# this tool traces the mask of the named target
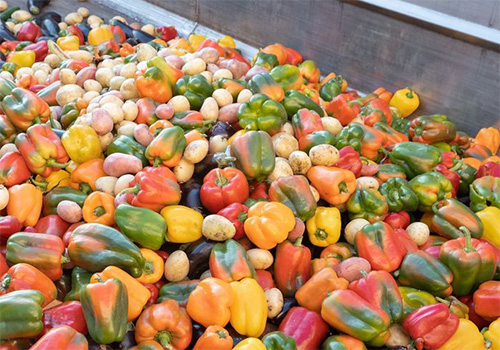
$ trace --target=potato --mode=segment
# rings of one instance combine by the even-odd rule
[[[301,219],[297,218],[295,218],[295,225],[293,229],[288,234],[288,235],[287,239],[291,241],[291,242],[295,242],[298,238],[303,237],[303,236],[305,232],[305,224]]]
[[[325,117],[321,118],[322,124],[325,130],[329,131],[335,136],[340,133],[343,127],[339,120],[335,119],[337,118],[329,117]]]
[[[142,170],[142,164],[141,160],[134,156],[129,154],[118,153],[114,153],[107,156],[104,161],[103,168],[104,171],[107,175],[112,176],[119,177],[125,174],[135,174]]]
[[[8,7],[8,3],[6,1],[2,0],[0,2],[0,10],[1,12],[5,11]]]
[[[151,45],[143,43],[145,44],[140,44],[136,51],[137,56],[137,60],[140,62],[147,61],[157,55],[157,52]]]
[[[237,122],[238,122],[237,114],[240,106],[242,104],[238,103],[234,103],[226,105],[219,109],[218,120],[219,121],[228,122],[226,123],[233,124]]]
[[[19,22],[23,22],[31,19],[32,17],[32,16],[28,11],[22,10],[18,10],[11,14],[12,21],[13,20],[19,23]]]
[[[221,88],[217,89],[213,92],[212,97],[216,100],[219,107],[223,107],[229,105],[233,103],[233,98],[231,94],[228,90]]]
[[[155,112],[158,118],[163,120],[167,120],[171,119],[174,115],[175,112],[173,107],[171,105],[167,104],[161,104],[156,108]]]
[[[369,176],[363,176],[356,179],[357,187],[357,189],[373,189],[378,190],[380,184],[379,183],[376,178]]]
[[[201,162],[204,159],[208,152],[209,147],[209,143],[204,140],[196,140],[188,144],[184,151],[183,156],[186,160],[194,164]]]
[[[87,92],[90,91],[95,91],[99,93],[102,91],[102,86],[98,81],[91,79],[89,79],[83,82],[83,87]]]
[[[213,74],[210,72],[208,71],[204,71],[199,74],[203,76],[204,76],[207,81],[211,84],[213,83]]]
[[[203,115],[203,119],[206,120],[217,120],[217,119],[219,112],[219,107],[216,100],[212,97],[207,97],[204,101],[200,109],[200,113]]]
[[[312,165],[333,166],[338,161],[339,157],[339,152],[335,146],[327,144],[322,144],[312,147],[309,152],[309,157],[311,160]]]
[[[57,55],[53,54],[49,54],[45,57],[44,62],[46,63],[52,68],[56,68],[59,64],[61,60]]]
[[[97,108],[92,111],[91,127],[96,131],[97,135],[102,136],[112,131],[113,127],[113,120],[109,113],[105,109],[101,108]]]
[[[89,16],[89,10],[87,8],[83,7],[79,7],[77,10],[77,13],[81,15],[81,16],[85,18]]]
[[[268,177],[268,181],[273,181],[281,177],[287,176],[291,176],[294,174],[292,169],[286,158],[276,157],[275,162],[275,166],[272,172]]]
[[[164,274],[166,279],[170,282],[177,282],[181,281],[187,277],[189,270],[189,260],[185,252],[181,250],[177,250],[170,254],[165,263],[165,270]]]
[[[101,105],[101,108],[105,110],[111,116],[113,123],[117,124],[118,123],[122,122],[124,119],[124,114],[123,110],[120,105],[113,103],[109,102]]]
[[[316,202],[318,202],[320,199],[320,195],[318,191],[312,186],[309,186],[312,194],[313,194],[313,196]]]
[[[280,132],[281,132],[294,136],[294,133],[292,124],[289,122],[287,122],[281,127]]]
[[[384,345],[390,348],[401,347],[407,347],[410,343],[411,339],[409,335],[405,332],[404,328],[399,324],[394,324],[389,327],[389,329],[390,337]]]
[[[95,79],[104,87],[109,87],[111,79],[114,77],[114,74],[110,68],[99,68],[98,70],[97,68],[95,75]]]
[[[279,132],[281,133],[275,134],[272,138],[272,140],[276,155],[283,158],[288,159],[291,153],[299,149],[298,141],[293,136],[283,132]]]
[[[115,196],[117,195],[123,190],[127,188],[129,188],[129,183],[134,179],[134,175],[130,174],[126,174],[119,177],[115,185],[114,192]]]
[[[107,148],[114,138],[114,136],[112,132],[110,132],[102,136],[98,136],[102,151],[105,152]]]
[[[360,257],[352,257],[343,261],[339,264],[334,266],[334,269],[338,276],[346,279],[350,282],[360,279],[364,277],[362,271],[369,273],[371,270],[371,266],[369,262],[365,259]]]
[[[75,84],[66,84],[68,85],[64,85],[59,88],[56,94],[56,100],[60,106],[64,106],[66,104],[76,100],[77,99],[82,97],[84,93],[84,90],[79,86]]]
[[[299,175],[305,175],[312,166],[311,161],[309,157],[305,152],[301,151],[294,151],[289,155],[288,160],[290,165],[292,169],[294,174]]]
[[[267,302],[268,310],[267,316],[270,320],[271,319],[275,317],[282,311],[283,307],[283,296],[281,292],[278,288],[272,288],[265,291],[265,294]]]
[[[76,82],[76,75],[75,73],[72,69],[64,68],[62,69],[61,69],[59,74],[61,83],[64,85],[69,84],[75,84]]]
[[[72,51],[65,51],[66,55],[71,59],[80,60],[84,61],[88,63],[92,63],[94,59],[94,56],[90,52],[83,50],[76,50]]]
[[[189,101],[186,97],[182,95],[172,97],[168,102],[168,105],[172,106],[174,112],[181,112],[186,111],[190,109],[190,105]]]
[[[149,129],[148,125],[144,124],[139,124],[134,127],[134,129],[133,136],[137,142],[146,147],[150,144],[154,137],[153,136]]]
[[[218,81],[223,78],[232,79],[233,77],[232,72],[227,69],[220,69],[213,73],[213,81]]]
[[[212,136],[209,141],[209,153],[212,154],[223,152],[225,151],[228,145],[228,139],[227,135],[224,135],[220,134],[218,135]]]
[[[120,71],[120,75],[125,78],[127,79],[131,78],[135,78],[134,77],[137,70],[137,66],[136,63],[132,62],[125,64],[124,65]]]
[[[202,49],[197,53],[197,54],[199,58],[203,60],[206,63],[215,63],[219,60],[219,55],[218,51],[214,48],[210,47],[206,47]],[[231,74],[231,79],[232,77],[232,72]]]
[[[202,280],[212,277],[211,272],[210,270],[207,270],[203,272],[200,276],[200,280]]]
[[[141,30],[149,34],[154,36],[155,34],[155,27],[151,24],[147,24],[143,26],[142,25]]]
[[[206,67],[206,62],[201,58],[195,58],[183,64],[182,70],[185,74],[190,75],[195,75],[205,71]]]
[[[358,232],[365,226],[369,224],[370,223],[366,220],[361,218],[358,218],[351,221],[346,225],[344,233],[347,242],[351,244],[354,244],[355,237]]]
[[[188,161],[184,158],[182,158],[178,165],[174,167],[173,171],[179,183],[184,183],[191,179],[194,173],[194,164]]]
[[[234,226],[231,221],[224,217],[220,215],[213,214],[205,217],[203,221],[202,228],[202,234],[207,238],[216,241],[225,241],[235,236],[236,230]]]
[[[255,269],[266,269],[270,267],[273,263],[274,259],[272,254],[269,250],[254,248],[256,249],[251,249],[247,251],[248,256],[250,261],[252,265]]]
[[[112,90],[116,90],[116,91],[120,90],[121,86],[126,79],[123,77],[119,76],[115,76],[111,78],[110,83],[110,89]]]
[[[220,68],[224,68],[230,70],[233,75],[234,80],[235,79],[239,79],[247,73],[249,69],[247,65],[244,63],[235,59],[222,59],[224,60],[220,60],[219,65]]]
[[[244,89],[238,94],[237,101],[239,103],[243,103],[248,102],[253,95],[253,93],[248,89]]]
[[[59,202],[56,209],[57,214],[60,218],[69,223],[74,223],[79,222],[82,218],[82,210],[79,205],[75,202],[68,200],[64,200]]]
[[[414,222],[409,225],[406,229],[407,232],[410,237],[415,243],[418,247],[422,245],[428,240],[430,233],[429,227],[424,223],[420,222]]]
[[[130,78],[125,80],[122,84],[120,88],[120,92],[122,95],[124,99],[130,99],[137,98],[139,97],[139,93],[136,87],[135,80],[134,78]]]
[[[136,123],[129,121],[122,121],[122,122],[118,124],[117,131],[117,135],[124,135],[128,136],[133,137],[135,128],[137,125]]]

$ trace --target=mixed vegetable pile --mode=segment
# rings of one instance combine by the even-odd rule
[[[51,11],[36,17],[2,1],[0,5],[1,68],[0,77],[0,210],[0,349],[273,350],[360,350],[374,347],[455,350],[500,349],[500,186],[499,129],[483,128],[472,139],[444,115],[418,115],[419,95],[407,87],[392,93],[382,88],[363,96],[349,87],[345,77],[320,71],[313,60],[304,60],[296,50],[276,43],[260,49],[250,62],[240,54],[231,36],[214,40],[195,34],[180,38],[175,28],[133,24],[118,16],[106,23],[83,7],[63,18]]]

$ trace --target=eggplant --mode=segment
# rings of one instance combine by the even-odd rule
[[[27,3],[27,7],[29,11],[30,12],[35,15],[38,15],[44,7],[48,6],[50,4],[50,0],[28,0]]]
[[[110,23],[111,25],[115,25],[121,28],[127,38],[132,38],[134,29],[125,23],[119,20],[111,20]]]
[[[184,250],[189,260],[189,271],[188,275],[189,279],[197,279],[204,272],[209,269],[209,256],[216,242],[208,241],[203,237],[198,240],[189,244],[189,246]]]
[[[133,38],[134,38],[140,43],[147,43],[152,41],[157,38],[141,30],[135,30],[135,28],[132,32]]]
[[[194,179],[189,180],[189,181],[182,185],[181,189],[182,191],[182,195],[180,204],[196,210],[200,212],[204,211],[201,202],[200,195],[201,185]]]
[[[135,46],[139,44],[138,40],[132,37],[131,38],[127,38],[125,41],[125,43],[127,43],[131,45],[131,46]]]
[[[229,139],[236,131],[229,123],[221,121],[217,121],[209,131],[208,133],[207,133],[209,137],[212,137],[218,135],[227,135]]]
[[[52,19],[51,18],[47,18],[42,21],[42,22],[40,26],[43,34],[46,36],[57,37],[59,33],[60,29],[58,23]]]
[[[62,21],[62,19],[61,15],[55,12],[45,12],[45,13],[38,15],[35,19],[35,23],[40,26],[41,26],[41,24],[45,19],[49,18],[53,20],[58,23]]]
[[[0,23],[0,38],[1,38],[5,41],[17,41],[17,39],[8,28],[3,20],[1,20]]]
[[[51,40],[55,42],[57,39],[57,37],[53,36],[42,36],[37,39],[36,38],[36,42],[44,41],[48,41]]]
[[[284,298],[283,307],[281,311],[276,317],[269,321],[271,323],[275,325],[279,326],[285,317],[289,310],[293,307],[298,305],[297,301],[293,298]]]
[[[214,158],[214,154],[208,154],[202,161],[196,164],[195,165],[194,176],[201,178],[204,178],[207,173],[213,169],[217,168],[218,164],[215,157]]]
[[[82,32],[85,41],[88,41],[88,35],[91,29],[89,25],[82,23],[77,23],[76,25]]]
[[[71,289],[71,274],[63,274],[61,278],[53,283],[56,285],[57,293],[57,299],[60,300],[64,300],[64,299],[66,295]]]
[[[6,57],[3,52],[0,51],[0,61],[6,61],[7,60]]]

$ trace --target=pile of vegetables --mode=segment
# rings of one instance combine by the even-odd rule
[[[118,16],[106,22],[83,7],[63,18],[52,11],[36,16],[1,2],[0,140],[0,349],[271,350],[360,350],[374,347],[455,350],[500,349],[500,185],[499,130],[488,126],[472,137],[460,131],[446,115],[418,115],[419,95],[407,87],[392,93],[381,88],[364,96],[350,88],[345,77],[321,71],[312,60],[304,60],[296,50],[276,43],[260,49],[250,61],[240,54],[231,36],[214,40],[195,34],[182,39],[175,28],[133,24]]]

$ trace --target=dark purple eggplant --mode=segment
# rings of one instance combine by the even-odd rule
[[[147,43],[152,41],[157,38],[141,30],[135,30],[135,28],[132,32],[132,36],[140,43]]]
[[[204,272],[209,269],[209,259],[210,253],[216,242],[206,240],[205,238],[201,238],[194,242],[190,243],[188,247],[184,250],[189,260],[189,270],[188,277],[191,279],[197,279]]]
[[[119,20],[111,20],[110,23],[111,25],[115,25],[121,28],[127,38],[132,38],[134,29],[125,23]]]
[[[58,23],[62,21],[62,18],[60,14],[55,12],[46,12],[44,13],[39,15],[35,17],[35,23],[40,26],[41,26],[42,21],[48,18],[52,19],[53,20]]]
[[[1,21],[0,22],[0,38],[3,38],[4,41],[17,41],[17,39],[8,28],[3,20]]]
[[[181,186],[182,194],[180,205],[181,204],[201,212],[203,211],[203,207],[200,198],[200,194],[201,184],[195,181],[195,179],[191,179],[186,183]]]
[[[284,298],[283,307],[281,311],[276,317],[269,321],[273,324],[277,326],[282,322],[289,310],[293,307],[298,305],[297,301],[293,298]]]
[[[51,18],[47,18],[42,21],[42,22],[40,26],[43,34],[46,36],[57,37],[59,33],[60,29],[58,23],[52,19]]]
[[[6,61],[6,57],[3,52],[0,51],[0,61]]]
[[[211,137],[218,135],[227,135],[229,139],[236,131],[229,123],[220,121],[217,121],[212,127],[207,134],[210,138]]]
[[[43,36],[39,37],[36,41],[36,42],[52,40],[52,41],[56,41],[57,39],[57,37],[51,36]]]
[[[136,39],[132,37],[131,38],[127,38],[125,41],[125,43],[127,43],[131,45],[132,46],[138,45],[139,43],[140,42]]]
[[[202,179],[203,179],[208,172],[213,169],[217,168],[218,165],[216,159],[214,158],[214,154],[208,154],[203,160],[195,165],[194,176],[198,177]]]
[[[53,283],[55,284],[57,291],[57,299],[60,300],[64,300],[64,299],[66,295],[71,289],[71,274],[63,274],[61,278]]]
[[[79,23],[75,25],[82,31],[84,38],[85,41],[89,40],[88,39],[88,35],[91,29],[87,24],[83,23]]]
[[[51,0],[28,0],[27,3],[28,11],[35,15],[38,15],[44,7],[48,6],[49,5]]]

